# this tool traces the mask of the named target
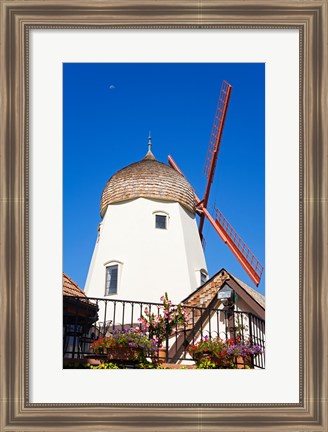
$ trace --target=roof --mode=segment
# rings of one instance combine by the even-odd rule
[[[265,297],[253,288],[248,285],[236,277],[230,274],[235,281],[255,300],[259,305],[265,309]]]
[[[223,268],[215,275],[201,286],[193,292],[185,299],[181,303],[186,306],[201,307],[207,308],[209,305],[215,296],[216,297],[217,293],[223,285],[225,281],[229,279],[229,274]]]
[[[63,295],[68,296],[77,297],[81,297],[85,298],[86,294],[82,290],[71,278],[64,273],[63,274]]]
[[[70,277],[63,273],[63,316],[65,325],[70,324],[78,325],[77,323],[90,326],[90,325],[98,320],[98,315],[97,313],[99,309],[97,304],[89,300],[86,295],[82,290]]]
[[[205,283],[197,289],[181,302],[185,306],[203,307],[205,308],[214,303],[218,292],[223,286],[226,283],[234,289],[235,291],[238,290],[239,294],[243,294],[244,299],[257,314],[263,316],[265,308],[265,297],[257,291],[240,280],[224,269],[222,269]]]
[[[169,166],[156,160],[150,149],[143,160],[132,164],[120,170],[109,179],[103,191],[100,206],[100,214],[102,218],[105,215],[108,205],[142,197],[147,198],[168,201],[178,202],[185,208],[195,214],[195,199],[193,189],[185,177]]]

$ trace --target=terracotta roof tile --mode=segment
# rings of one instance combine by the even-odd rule
[[[79,297],[83,297],[85,299],[86,295],[78,285],[69,277],[64,273],[63,274],[63,295],[68,296]]]
[[[228,273],[224,270],[222,270],[191,294],[184,300],[181,302],[186,306],[194,306],[207,308],[211,301],[215,297],[218,291],[224,283],[230,277]]]
[[[206,308],[210,303],[224,283],[231,278],[253,299],[265,310],[265,297],[257,291],[246,284],[234,276],[230,273],[223,269],[222,269],[202,286],[192,293],[185,299],[181,302],[186,306],[193,306],[202,307]]]

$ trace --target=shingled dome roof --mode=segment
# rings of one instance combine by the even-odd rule
[[[110,178],[103,191],[101,199],[101,217],[104,216],[109,204],[122,202],[140,197],[168,201],[178,202],[188,210],[193,213],[195,212],[195,201],[193,189],[185,178],[171,167],[161,162],[157,161],[149,148],[149,150],[144,159],[140,161],[127,166],[119,171]]]

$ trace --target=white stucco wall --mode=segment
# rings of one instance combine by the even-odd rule
[[[134,300],[148,302],[160,302],[160,298],[166,291],[173,303],[178,303],[200,285],[199,274],[200,269],[206,269],[206,263],[198,232],[195,216],[188,212],[179,203],[152,200],[143,198],[139,198],[127,202],[109,205],[101,225],[100,232],[91,262],[85,288],[86,294],[90,297],[104,298],[105,290],[105,273],[106,265],[110,262],[120,263],[119,271],[118,294],[105,297],[111,299]],[[168,229],[155,229],[155,215],[156,211],[168,214]]]

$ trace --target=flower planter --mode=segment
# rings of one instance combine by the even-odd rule
[[[166,349],[164,348],[159,348],[153,353],[152,358],[153,363],[158,364],[162,364],[166,362]]]
[[[158,351],[158,362],[160,363],[164,363],[166,360],[166,349],[164,348],[160,348]]]
[[[236,368],[239,369],[244,369],[245,367],[244,360],[242,356],[238,356],[240,357],[237,357],[236,362]]]
[[[239,369],[247,369],[252,368],[252,360],[250,356],[245,357],[239,356],[236,360],[236,368]]]
[[[149,339],[148,335],[137,329],[132,328],[128,329],[123,328],[119,330],[114,329],[112,334],[96,340],[91,346],[91,348],[95,354],[99,355],[102,359],[106,357],[111,362],[119,361],[130,362],[135,362],[142,361],[156,349],[156,345],[155,341]]]
[[[253,358],[257,355],[264,352],[262,347],[249,341],[243,341],[238,338],[234,339],[229,339],[225,341],[218,337],[213,339],[206,337],[195,344],[192,344],[188,349],[189,353],[195,361],[198,368],[236,369],[247,369],[254,368]]]
[[[126,361],[133,360],[137,360],[141,357],[142,351],[140,348],[132,347],[116,347],[114,348],[107,348],[107,357],[109,360]]]

